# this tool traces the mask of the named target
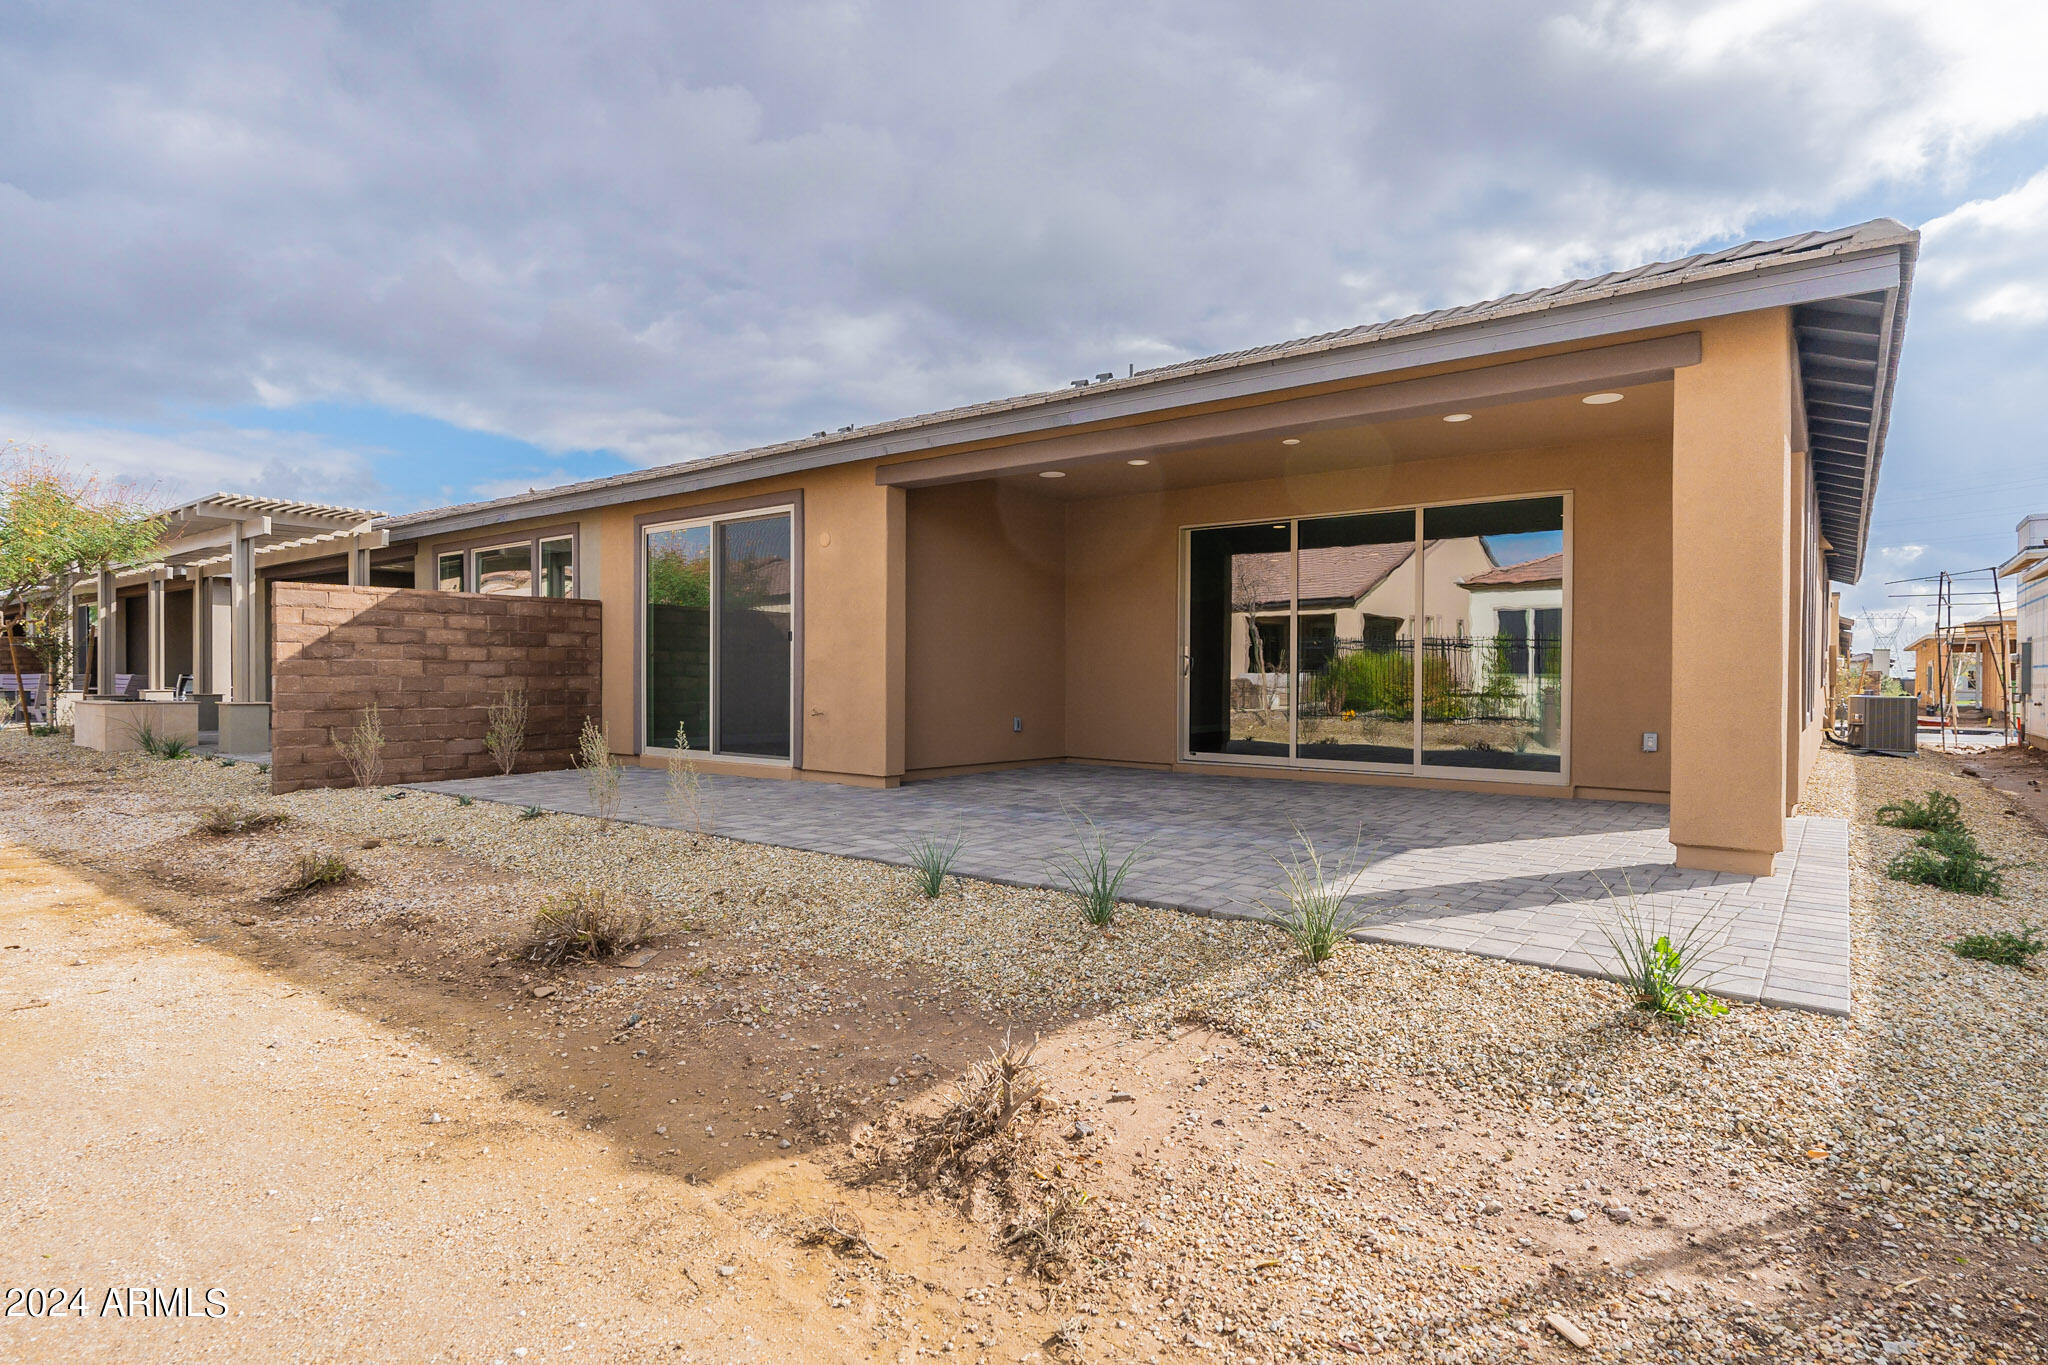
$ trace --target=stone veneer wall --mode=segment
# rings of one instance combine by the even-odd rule
[[[601,717],[601,604],[595,600],[493,596],[427,590],[279,583],[272,585],[272,791],[349,786],[353,781],[332,740],[354,728],[372,701],[378,706],[385,737],[383,782],[388,783],[493,775],[499,770],[484,749],[485,709],[509,686],[524,684],[529,704],[527,742],[516,772],[569,767],[584,719]]]

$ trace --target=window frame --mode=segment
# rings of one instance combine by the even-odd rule
[[[1253,768],[1288,772],[1335,773],[1416,778],[1434,782],[1487,783],[1568,788],[1573,785],[1575,510],[1572,490],[1549,488],[1468,497],[1313,510],[1278,510],[1264,516],[1235,516],[1225,520],[1181,524],[1178,530],[1176,739],[1176,764],[1207,768]],[[1562,600],[1561,604],[1559,769],[1555,772],[1471,768],[1423,762],[1423,708],[1414,707],[1411,759],[1406,764],[1306,758],[1299,755],[1299,699],[1291,698],[1290,757],[1192,752],[1188,744],[1190,637],[1189,633],[1191,538],[1194,531],[1287,522],[1291,546],[1290,583],[1298,577],[1301,522],[1326,518],[1412,512],[1416,571],[1410,625],[1423,620],[1428,568],[1425,561],[1424,514],[1428,509],[1553,499],[1562,501]],[[1290,632],[1300,613],[1298,598],[1290,596]],[[1417,648],[1412,665],[1420,675],[1422,649]]]
[[[567,539],[570,543],[570,578],[573,591],[566,600],[585,598],[580,524],[561,522],[510,535],[503,532],[432,544],[436,590],[441,580],[441,561],[447,557],[460,555],[462,563],[462,587],[453,591],[476,593],[479,580],[475,562],[478,554],[525,544],[529,547],[530,589],[526,596],[543,598],[540,549],[542,544]],[[510,596],[514,594],[488,594],[494,596]]]
[[[647,589],[647,541],[651,532],[711,524],[713,573],[717,575],[718,541],[714,523],[749,519],[780,513],[789,516],[791,556],[790,754],[785,758],[691,749],[693,754],[716,764],[795,772],[803,769],[805,601],[804,587],[805,545],[804,497],[800,489],[696,506],[681,506],[640,514],[634,518],[634,568],[633,737],[635,754],[667,757],[678,752],[671,746],[651,743],[646,729]],[[711,583],[714,676],[709,680],[712,741],[716,739],[717,580]]]

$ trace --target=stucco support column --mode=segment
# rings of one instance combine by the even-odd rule
[[[166,676],[167,647],[166,606],[166,583],[163,569],[153,571],[147,585],[147,663],[146,667],[147,685],[152,691],[169,686]]]
[[[369,551],[362,546],[362,537],[351,535],[347,542],[347,585],[353,587],[366,586],[369,582]]]
[[[230,647],[231,675],[228,699],[234,702],[256,701],[254,669],[255,602],[254,593],[253,543],[250,526],[240,524],[232,538],[230,558]]]
[[[96,664],[94,684],[98,696],[107,697],[113,694],[116,663],[114,649],[118,626],[114,574],[110,571],[102,571],[97,575],[95,632],[96,640]]]
[[[884,671],[886,687],[884,773],[891,782],[900,778],[905,769],[907,678],[907,492],[901,487],[885,488],[884,522],[887,553],[885,570],[886,618]]]
[[[1673,410],[1671,832],[1679,867],[1768,875],[1784,840],[1787,709],[1795,661],[1789,653],[1793,500],[1794,344],[1789,311],[1775,310],[1714,321],[1703,329],[1702,363],[1675,370]]]
[[[188,575],[192,591],[192,690],[196,695],[214,691],[210,653],[210,604],[207,592],[207,580],[200,570],[192,569]]]

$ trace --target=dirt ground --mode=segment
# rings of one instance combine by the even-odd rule
[[[359,878],[291,901],[272,897],[291,847],[276,833],[169,840],[146,857],[0,847],[0,1148],[9,1154],[8,1198],[0,1209],[0,1285],[46,1290],[0,1321],[0,1358],[28,1360],[893,1360],[1449,1359],[2043,1359],[2048,1265],[2036,1245],[1895,1225],[1812,1170],[1757,1158],[1738,1141],[1667,1147],[1420,1082],[1350,1083],[1200,1026],[1142,1038],[1108,1018],[1002,1019],[966,1006],[947,984],[681,923],[625,965],[539,971],[515,954],[539,886],[442,848],[364,839],[344,850]],[[1008,1181],[921,1192],[862,1177],[1005,1036],[1036,1036],[1046,1097],[1026,1112]],[[1033,1273],[1011,1236],[1043,1197],[1086,1189],[1073,1251],[1051,1277]],[[72,819],[146,804],[110,772],[11,786],[0,769],[0,800],[57,805]],[[137,1287],[150,1311],[109,1311],[106,1291]],[[1582,1352],[1544,1319],[1554,1312],[1593,1339]]]

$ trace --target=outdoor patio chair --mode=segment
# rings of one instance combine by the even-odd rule
[[[0,695],[6,698],[6,720],[20,720],[24,703],[30,723],[39,725],[47,724],[47,691],[44,674],[0,674]]]

